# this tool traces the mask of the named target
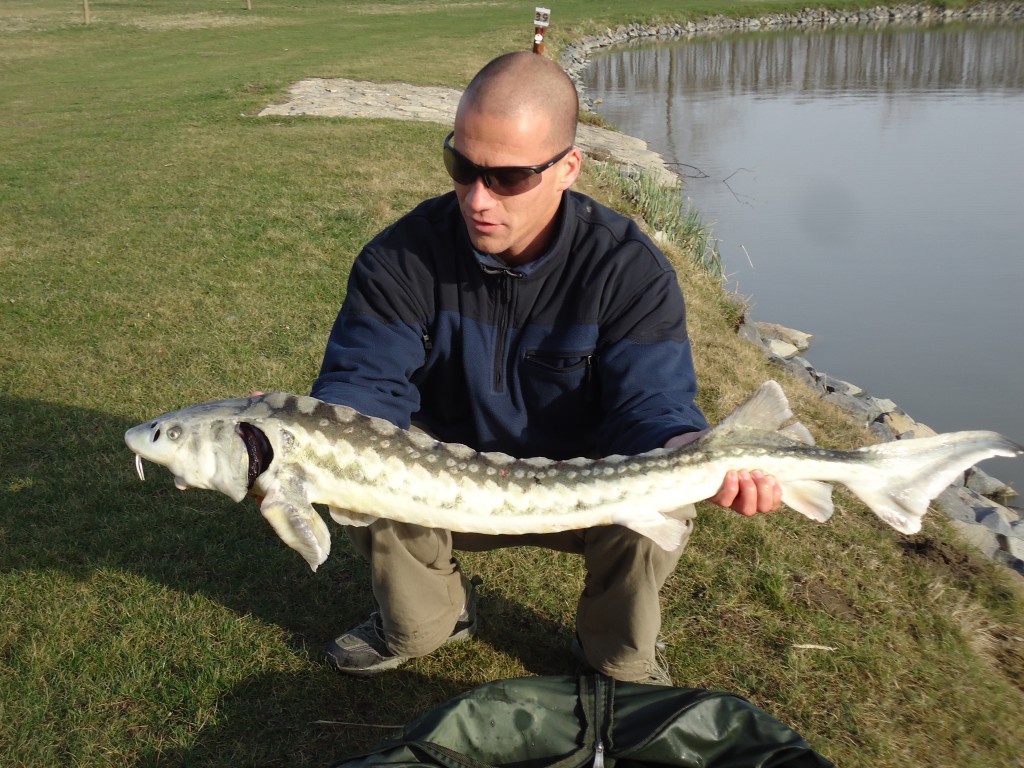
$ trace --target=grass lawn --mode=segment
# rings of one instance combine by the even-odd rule
[[[449,188],[438,150],[448,126],[376,120],[254,118],[299,78],[329,76],[461,86],[492,55],[531,44],[533,5],[505,0],[438,2],[431,0],[252,0],[168,0],[91,2],[88,27],[76,1],[3,0],[0,17],[0,766],[323,766],[381,738],[420,712],[472,686],[506,676],[574,673],[567,645],[582,574],[577,558],[529,549],[465,557],[465,570],[483,576],[481,637],[370,681],[340,677],[323,664],[321,649],[329,637],[363,619],[371,607],[367,568],[335,534],[335,552],[316,574],[278,540],[251,501],[238,506],[213,493],[179,493],[163,469],[139,484],[121,437],[125,429],[164,410],[259,389],[307,392],[344,292],[347,269],[363,242],[418,201]],[[750,520],[705,509],[689,550],[664,592],[666,654],[679,685],[734,690],[792,726],[838,765],[1010,766],[1024,754],[1024,597],[1019,580],[956,548],[949,526],[932,518],[918,537],[900,537],[842,493],[834,520],[819,526],[791,512]],[[718,283],[690,267],[685,253],[672,249],[688,299],[704,408],[717,420],[762,380],[781,375],[732,332],[736,309]],[[797,9],[798,3],[566,0],[553,8],[549,50],[580,32],[622,22]],[[869,439],[840,415],[784,380],[801,418],[828,447],[852,447]],[[627,204],[591,172],[580,187],[622,208]]]

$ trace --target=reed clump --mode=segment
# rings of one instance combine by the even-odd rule
[[[659,242],[670,242],[681,248],[692,262],[713,277],[720,279],[723,275],[722,261],[709,227],[702,221],[700,213],[683,201],[678,185],[666,184],[657,173],[647,168],[593,160],[594,174],[602,182],[619,191],[628,202],[632,204]]]

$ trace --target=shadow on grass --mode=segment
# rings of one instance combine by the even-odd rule
[[[328,766],[364,751],[383,740],[399,736],[402,727],[425,712],[491,679],[485,661],[490,648],[507,647],[507,637],[497,635],[487,618],[513,609],[500,597],[488,603],[480,635],[470,642],[444,647],[425,659],[411,661],[408,666],[367,679],[339,674],[324,663],[293,672],[261,674],[248,679],[218,699],[216,722],[201,729],[193,743],[164,750],[149,746],[139,756],[135,765],[141,768],[172,766],[264,766],[270,768],[301,768],[305,766]],[[558,630],[542,622],[533,624],[533,642],[523,636],[521,663],[533,675],[571,674],[578,671]]]
[[[287,675],[275,674],[255,678],[236,688],[220,702],[218,726],[202,730],[195,745],[164,750],[149,749],[138,757],[138,768],[159,768],[174,766],[259,766],[269,768],[299,768],[303,766],[328,766],[359,753],[385,739],[399,736],[403,726],[424,712],[474,686],[463,680],[439,679],[416,672],[398,670],[379,677],[364,680],[337,676],[327,680],[315,673]],[[410,702],[431,702],[413,707]]]
[[[372,608],[367,565],[352,552],[341,529],[331,523],[335,552],[316,574],[275,536],[251,499],[239,505],[212,491],[179,492],[166,469],[149,465],[151,476],[142,484],[135,474],[132,456],[123,443],[123,432],[135,424],[101,412],[0,395],[0,574],[54,571],[86,583],[101,571],[125,571],[181,593],[201,595],[239,615],[250,615],[289,633],[299,653],[313,660],[299,671],[258,674],[217,697],[215,721],[201,727],[194,744],[161,750],[140,744],[139,765],[324,765],[386,737],[384,730],[339,722],[403,724],[424,710],[484,681],[491,664],[516,659],[529,674],[571,674],[567,628],[504,593],[496,577],[491,589],[483,572],[480,636],[466,647],[448,648],[405,669],[369,681],[342,677],[321,662],[321,650],[330,637],[363,620]]]
[[[325,640],[346,621],[361,621],[372,608],[367,565],[351,549],[341,528],[328,520],[334,551],[314,575],[300,557],[279,540],[250,498],[237,505],[219,493],[207,491],[178,491],[166,469],[147,463],[147,481],[141,483],[135,473],[132,453],[123,445],[123,432],[135,423],[93,411],[0,395],[0,531],[0,573],[20,569],[56,569],[83,579],[100,568],[124,569],[186,593],[200,593],[239,613],[253,615],[297,634]],[[510,604],[497,609],[516,624],[542,632],[544,621],[527,608]]]

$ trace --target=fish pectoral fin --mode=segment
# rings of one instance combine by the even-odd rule
[[[261,512],[283,542],[302,556],[314,572],[327,558],[330,552],[331,542],[330,534],[324,521],[311,505],[307,503],[297,504],[281,494],[267,495],[260,508]]]
[[[818,522],[826,522],[832,516],[834,509],[832,498],[833,486],[827,483],[813,480],[804,480],[800,481],[789,481],[782,483],[782,502],[809,518]]]
[[[691,520],[682,520],[672,517],[667,517],[659,513],[653,513],[642,517],[632,514],[623,514],[612,522],[628,528],[653,540],[658,546],[667,551],[673,551],[681,545],[691,529],[692,524]]]
[[[331,516],[334,521],[343,526],[366,527],[377,521],[379,518],[369,514],[357,512],[348,509],[330,506],[329,511]]]

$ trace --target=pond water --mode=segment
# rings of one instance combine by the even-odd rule
[[[1024,321],[1024,24],[744,33],[612,49],[594,57],[584,76],[588,98],[600,100],[597,111],[626,134],[642,137],[685,177],[683,193],[713,231],[732,287],[749,299],[753,319],[777,322],[815,335],[807,357],[816,369],[859,385],[873,395],[892,399],[913,417],[937,430],[994,429],[1024,443]],[[982,468],[1024,493],[1024,459],[986,461]]]

